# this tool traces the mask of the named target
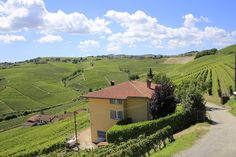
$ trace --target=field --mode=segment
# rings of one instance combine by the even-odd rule
[[[194,60],[194,56],[184,56],[182,57],[171,57],[167,59],[164,63],[167,64],[185,64],[193,60]]]
[[[196,80],[206,82],[211,82],[212,95],[210,96],[206,93],[208,100],[219,101],[219,90],[224,95],[231,95],[231,90],[234,86],[234,55],[226,52],[236,51],[235,47],[231,47],[222,50],[216,55],[205,56],[183,64],[178,63],[176,59],[169,62],[167,58],[158,59],[148,58],[102,58],[90,57],[86,60],[77,64],[62,62],[60,61],[56,62],[50,61],[44,64],[22,63],[16,66],[0,70],[0,118],[13,114],[18,114],[18,117],[13,119],[0,121],[0,156],[28,154],[36,152],[43,152],[47,148],[61,143],[67,136],[71,135],[73,126],[71,122],[66,121],[61,121],[51,125],[29,128],[21,127],[25,120],[33,114],[40,113],[41,109],[46,114],[63,114],[64,111],[74,111],[82,107],[86,107],[86,100],[81,100],[80,96],[90,90],[94,91],[110,85],[110,81],[114,80],[116,84],[127,81],[129,74],[139,74],[141,80],[145,80],[147,73],[150,67],[154,73],[166,73],[173,81],[177,85],[186,80]],[[87,113],[77,116],[80,121],[79,128],[87,127],[89,123]],[[30,114],[22,115],[26,110]],[[61,80],[66,77],[65,83]],[[34,137],[36,132],[38,137]],[[17,141],[20,137],[21,141]]]

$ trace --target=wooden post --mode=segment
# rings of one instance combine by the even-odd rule
[[[74,112],[74,118],[75,128],[75,132],[76,144],[78,143],[77,135],[77,131],[76,118],[76,112]]]

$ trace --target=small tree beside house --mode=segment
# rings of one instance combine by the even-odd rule
[[[176,103],[174,93],[174,89],[172,85],[173,84],[166,84],[160,85],[156,86],[155,91],[150,101],[150,112],[153,118],[154,119],[155,119],[166,116],[169,114],[174,113],[176,108]]]

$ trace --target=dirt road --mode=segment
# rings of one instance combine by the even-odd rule
[[[210,103],[205,104],[208,108],[208,112],[213,122],[209,131],[209,132],[200,139],[190,148],[184,151],[178,153],[173,157],[236,157],[236,117],[230,114],[227,110],[223,108]]]

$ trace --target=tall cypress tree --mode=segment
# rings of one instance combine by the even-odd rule
[[[154,75],[153,76],[152,69],[150,67],[148,74],[147,75],[148,79],[152,79]]]

